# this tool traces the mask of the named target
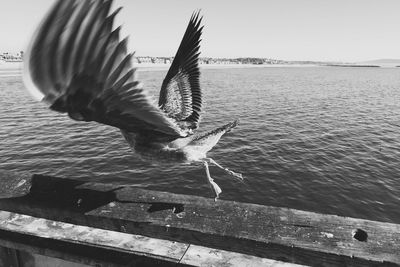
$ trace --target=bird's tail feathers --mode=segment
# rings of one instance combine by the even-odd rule
[[[219,130],[221,131],[225,131],[225,133],[231,131],[232,128],[236,127],[238,123],[238,119],[236,119],[236,120],[225,125],[215,130],[215,131]]]
[[[233,128],[237,126],[238,122],[238,120],[234,120],[236,121],[231,122],[211,131],[207,133],[194,137],[190,143],[187,145],[199,146],[203,146],[206,152],[207,151],[208,151],[217,144],[219,140],[222,136],[223,135],[228,132]]]

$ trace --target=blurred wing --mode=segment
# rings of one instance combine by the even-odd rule
[[[109,14],[112,0],[87,0],[83,1],[71,0],[59,0],[46,16],[36,32],[26,53],[24,65],[24,79],[28,88],[32,94],[50,104],[50,108],[59,112],[67,112],[71,118],[76,120],[95,121],[117,127],[132,132],[144,131],[161,133],[171,136],[187,136],[185,132],[157,106],[152,103],[135,78],[135,70],[131,65],[132,54],[127,54],[127,39],[120,41],[119,34],[119,28],[112,30],[114,18],[120,9],[116,10],[113,14]]]
[[[199,13],[194,13],[191,18],[181,43],[170,68],[163,82],[160,93],[159,104],[160,108],[170,117],[176,120],[180,126],[189,129],[197,129],[199,121],[202,103],[201,91],[199,81],[200,73],[198,63],[201,33],[203,27],[200,27],[201,21],[199,17]]]

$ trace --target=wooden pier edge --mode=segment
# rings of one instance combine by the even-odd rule
[[[234,262],[235,256],[244,255],[257,266],[270,266],[288,263],[315,266],[400,266],[400,225],[282,208],[220,200],[216,202],[212,199],[139,189],[134,187],[120,187],[109,184],[92,183],[69,178],[62,178],[40,175],[18,174],[0,170],[0,246],[28,251],[33,253],[76,261],[106,263],[114,260],[115,265],[130,266],[153,266],[157,263],[185,266],[196,266],[196,259],[202,249],[210,255],[226,255],[225,262]],[[173,253],[151,257],[144,253],[129,253],[124,249],[110,246],[112,239],[104,239],[104,243],[88,245],[88,240],[81,241],[62,238],[58,235],[70,236],[72,229],[86,229],[86,233],[102,233],[98,236],[107,236],[104,231],[112,232],[121,237],[125,235],[138,236],[139,240],[147,238],[168,242],[178,247],[177,258],[172,257]],[[46,236],[46,232],[39,232],[45,225],[55,227],[54,236]],[[194,250],[192,261],[183,262],[181,255],[190,255],[189,248]],[[24,226],[32,226],[24,230]],[[134,247],[135,242],[128,246]],[[43,224],[38,226],[38,220]],[[65,228],[71,232],[64,232]]]

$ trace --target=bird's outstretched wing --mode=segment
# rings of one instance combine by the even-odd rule
[[[199,81],[200,73],[198,64],[200,41],[202,30],[201,23],[201,19],[198,12],[193,14],[191,18],[178,50],[175,56],[171,66],[163,82],[160,93],[159,102],[159,106],[172,118],[177,121],[180,126],[192,130],[198,128],[202,103],[202,96]]]
[[[157,106],[149,98],[135,77],[135,70],[131,65],[132,54],[127,53],[127,39],[120,41],[119,32],[120,28],[113,29],[113,20],[119,9],[109,15],[112,0],[58,0],[46,16],[34,35],[25,57],[24,68],[24,79],[27,87],[34,95],[48,103],[53,110],[68,113],[71,118],[78,120],[95,121],[117,127],[130,132],[146,132],[178,137],[186,136],[187,132],[183,130]]]

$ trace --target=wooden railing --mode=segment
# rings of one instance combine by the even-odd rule
[[[400,225],[282,208],[211,199],[200,197],[145,190],[134,187],[124,187],[107,184],[94,183],[68,178],[61,178],[38,175],[21,175],[0,170],[0,247],[0,264],[9,261],[38,261],[59,259],[88,265],[113,266],[271,266],[281,264],[285,266],[305,265],[314,266],[400,266]]]

